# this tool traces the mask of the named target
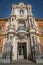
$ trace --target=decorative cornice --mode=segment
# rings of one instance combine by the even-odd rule
[[[39,21],[43,21],[43,18],[37,18],[34,20]]]
[[[7,21],[9,19],[7,18],[0,18],[0,21]]]

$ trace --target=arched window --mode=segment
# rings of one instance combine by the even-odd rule
[[[18,29],[19,30],[25,30],[26,32],[26,25],[25,21],[19,21],[18,24],[19,22]]]
[[[20,10],[20,14],[24,14],[24,10]]]

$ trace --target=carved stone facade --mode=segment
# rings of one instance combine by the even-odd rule
[[[38,29],[37,24],[34,17],[32,12],[32,8],[31,5],[26,5],[23,3],[19,3],[18,5],[14,5],[16,4],[12,5],[12,10],[7,22],[6,23],[5,36],[4,40],[3,45],[2,51],[3,55],[4,58],[8,58],[12,59],[12,61],[20,59],[28,59],[33,57],[33,55],[35,59],[35,55],[40,54],[41,54],[40,39],[39,41]]]

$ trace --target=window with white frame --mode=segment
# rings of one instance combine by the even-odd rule
[[[43,26],[41,32],[43,33]]]
[[[0,33],[2,33],[2,27],[0,27]]]

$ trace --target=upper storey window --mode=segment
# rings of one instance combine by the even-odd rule
[[[42,34],[43,32],[43,26],[42,28]]]
[[[0,34],[2,31],[2,27],[0,27]]]
[[[24,10],[20,10],[20,14],[24,14]]]

